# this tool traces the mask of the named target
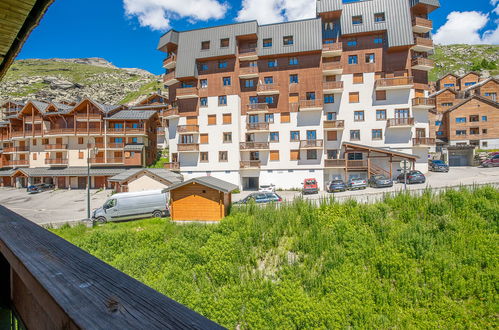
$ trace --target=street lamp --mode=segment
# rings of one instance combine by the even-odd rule
[[[91,184],[90,169],[90,164],[91,152],[93,151],[94,156],[98,154],[98,149],[96,145],[95,144],[95,139],[92,137],[90,137],[87,144],[87,219],[91,219],[90,200],[90,188]]]

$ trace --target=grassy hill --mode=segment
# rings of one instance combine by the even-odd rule
[[[499,191],[491,187],[475,190],[449,191],[441,195],[426,193],[421,197],[412,197],[403,194],[374,205],[324,203],[320,208],[300,201],[290,206],[260,208],[254,205],[241,209],[233,209],[230,216],[217,225],[176,225],[160,219],[108,224],[94,228],[80,227],[53,230],[59,235],[122,271],[230,329],[331,329],[335,328],[398,329],[424,328],[429,329],[474,328],[481,329],[497,327],[497,287],[499,230]]]

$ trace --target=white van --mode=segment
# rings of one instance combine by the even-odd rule
[[[162,190],[149,190],[151,191],[146,191],[126,193],[119,193],[112,196],[106,201],[102,207],[94,210],[92,214],[92,219],[102,223],[110,221],[128,220],[152,217],[162,217],[168,213],[168,193],[162,193]]]

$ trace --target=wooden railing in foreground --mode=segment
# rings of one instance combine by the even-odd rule
[[[6,301],[27,329],[211,329],[224,329],[215,323],[130,277],[52,233],[0,205],[0,301]]]

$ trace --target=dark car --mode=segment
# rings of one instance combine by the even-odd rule
[[[367,181],[366,179],[358,178],[353,178],[349,180],[348,179],[347,185],[348,189],[352,190],[361,189],[366,189],[367,187]]]
[[[253,193],[248,196],[235,204],[246,204],[252,201],[253,201],[258,204],[274,202],[281,202],[282,198],[278,195],[276,193],[264,192],[256,192],[258,193]]]
[[[481,166],[486,167],[494,167],[499,166],[499,154],[495,154],[495,155],[489,157],[489,158],[482,162]]]
[[[441,172],[447,172],[449,171],[449,167],[444,161],[440,160],[431,160],[429,163],[429,169],[430,171]]]
[[[419,171],[415,170],[414,170],[407,172],[407,183],[410,184],[425,183],[426,179],[424,175],[424,174]],[[405,178],[404,173],[402,173],[397,177],[397,181],[400,183],[404,183]]]
[[[393,181],[383,175],[373,175],[369,180],[369,186],[372,187],[377,188],[392,187],[393,185]]]
[[[335,192],[343,192],[347,190],[347,187],[343,180],[333,180],[329,185],[326,190],[330,193]]]
[[[42,184],[37,184],[28,186],[27,191],[28,193],[32,194],[42,192],[48,190],[54,189],[54,185],[53,184],[45,183],[40,183]]]

